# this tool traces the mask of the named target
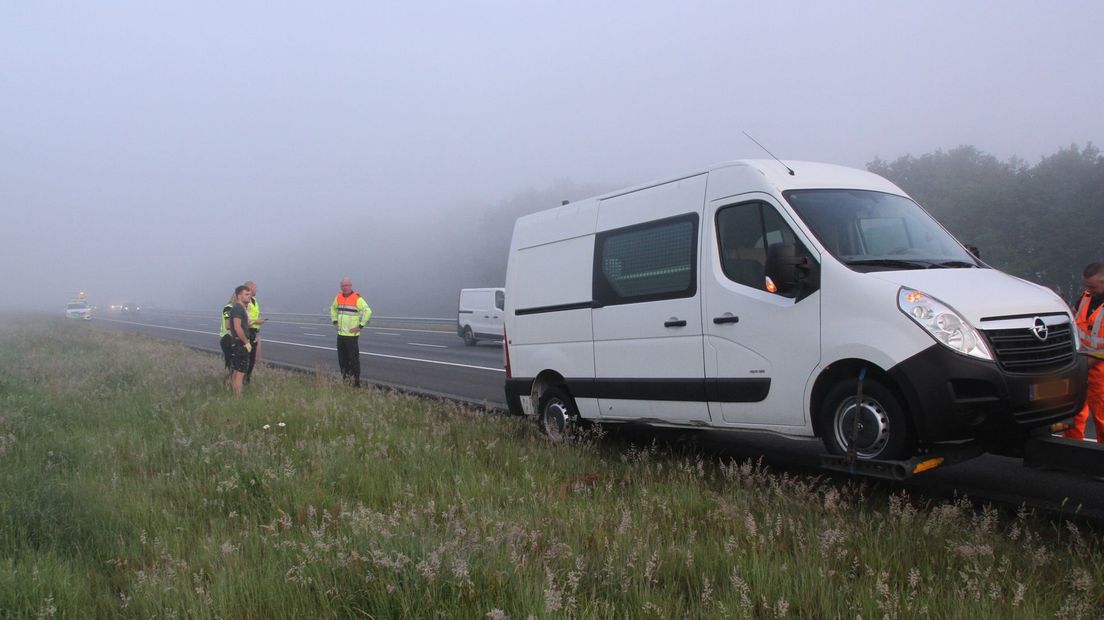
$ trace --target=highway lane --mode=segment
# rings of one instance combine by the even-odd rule
[[[467,347],[455,333],[420,329],[397,329],[370,327],[361,340],[363,376],[367,380],[504,408],[502,350],[499,344],[480,343],[477,347]],[[987,455],[962,464],[933,471],[901,483],[879,483],[892,490],[903,490],[918,496],[948,498],[958,495],[1017,508],[1020,504],[1068,515],[1077,514],[1104,525],[1104,483],[1076,473],[1025,469],[1018,459]],[[795,440],[764,433],[734,433],[721,431],[689,432],[629,427],[618,433],[635,441],[668,441],[681,443],[687,436],[692,436],[694,445],[708,455],[722,458],[761,459],[770,466],[791,471],[817,472],[822,449],[819,441]],[[335,336],[329,324],[269,321],[262,329],[262,358],[304,368],[337,372]],[[139,317],[98,317],[92,323],[105,328],[146,334],[217,352],[217,317],[147,313]]]
[[[361,338],[362,378],[369,382],[415,389],[422,392],[456,397],[470,402],[498,406],[504,405],[503,380],[503,356],[500,344],[482,342],[470,348],[455,333],[423,329],[369,327]],[[270,321],[261,328],[261,361],[270,361],[301,368],[338,372],[336,349],[336,335],[331,325],[326,323]],[[179,341],[196,348],[218,352],[218,317],[200,317],[196,315],[146,312],[136,316],[111,315],[98,317],[92,322],[105,328],[144,334],[160,338]]]

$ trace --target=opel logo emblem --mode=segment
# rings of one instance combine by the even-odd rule
[[[1035,316],[1031,330],[1035,337],[1040,341],[1045,342],[1048,336],[1048,327],[1041,318]]]

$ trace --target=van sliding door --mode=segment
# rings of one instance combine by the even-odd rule
[[[589,392],[598,398],[602,418],[643,419],[680,422],[709,421],[709,410],[705,400],[700,297],[698,291],[700,212],[704,198],[704,175],[605,200],[599,207],[599,231],[595,239],[593,331],[594,335],[595,379]]]

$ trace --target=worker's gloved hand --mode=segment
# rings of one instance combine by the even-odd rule
[[[244,345],[245,350],[250,353],[251,353],[252,349],[252,345],[250,343],[246,342]]]

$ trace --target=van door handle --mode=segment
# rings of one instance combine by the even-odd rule
[[[674,327],[684,327],[688,324],[686,320],[680,320],[673,317],[664,323],[664,326],[669,328]]]
[[[725,315],[718,317],[713,317],[713,324],[739,323],[739,317],[726,313]]]

